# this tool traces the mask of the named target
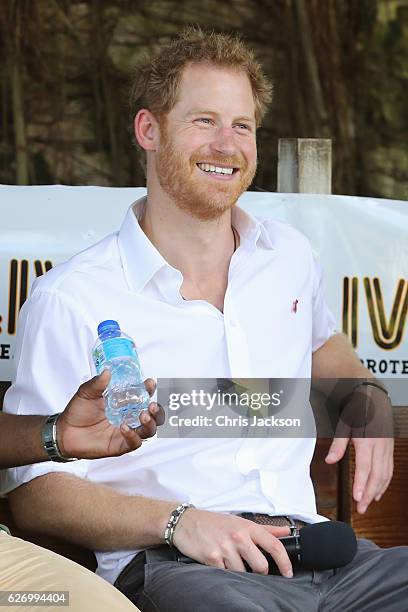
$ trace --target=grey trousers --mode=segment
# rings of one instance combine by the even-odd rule
[[[389,548],[380,548],[371,541],[359,538],[357,554],[351,563],[341,569],[316,572],[297,569],[291,579],[274,574],[266,576],[223,570],[202,565],[165,547],[151,549],[139,554],[122,572],[115,585],[144,612],[357,612],[408,612],[408,546]]]

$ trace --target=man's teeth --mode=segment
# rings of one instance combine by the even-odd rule
[[[232,174],[234,169],[232,168],[223,168],[204,163],[201,163],[197,164],[200,169],[206,172],[210,172],[214,173],[231,175]]]

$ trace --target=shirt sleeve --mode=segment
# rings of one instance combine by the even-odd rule
[[[322,267],[313,255],[313,263],[314,267],[313,274],[313,284],[312,337],[312,353],[317,350],[333,335],[337,333],[336,326],[336,322],[326,303],[324,292],[323,275]]]
[[[92,345],[91,326],[87,325],[82,314],[75,309],[74,305],[54,292],[35,291],[23,307],[20,313],[16,342],[14,382],[4,397],[4,412],[27,415],[52,414],[62,411],[80,384],[93,375],[90,349]],[[1,492],[5,493],[39,476],[52,472],[65,472],[86,478],[88,461],[82,460],[65,464],[50,461],[1,471]]]

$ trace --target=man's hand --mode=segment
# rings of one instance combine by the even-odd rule
[[[355,449],[355,474],[353,486],[353,497],[357,504],[357,511],[363,515],[373,500],[379,501],[389,485],[393,474],[393,452],[394,448],[392,407],[386,395],[380,390],[373,387],[364,387],[360,393],[356,392],[344,409],[336,431],[336,436],[332,443],[325,461],[330,464],[338,462],[344,455],[351,438]]]
[[[109,423],[105,415],[105,403],[102,395],[110,380],[110,372],[106,369],[102,374],[81,385],[57,421],[57,438],[60,451],[64,456],[91,459],[121,455],[140,447],[143,440],[152,436],[156,433],[156,427],[164,423],[164,410],[153,401],[147,410],[142,411],[140,415],[141,426],[133,430],[126,425],[117,428]],[[144,384],[151,397],[155,390],[155,382],[151,379],[147,379]]]
[[[338,462],[344,455],[350,439],[354,443],[356,468],[353,486],[353,497],[357,504],[357,511],[363,514],[374,498],[377,502],[386,490],[391,480],[393,471],[393,448],[394,450],[392,408],[386,394],[374,387],[366,387],[366,396],[373,401],[369,407],[369,418],[366,418],[365,407],[360,401],[355,402],[355,398],[345,407],[346,416],[340,420],[335,433],[335,437],[325,461],[330,464]],[[356,353],[344,334],[337,334],[328,339],[312,356],[312,376],[318,384],[323,379],[350,379],[373,380],[373,374],[363,367]]]
[[[282,575],[289,577],[293,576],[292,566],[284,546],[277,538],[289,535],[290,531],[289,527],[280,527],[260,525],[238,516],[205,511],[193,508],[189,508],[183,515],[175,530],[173,541],[176,547],[184,554],[205,565],[242,572],[246,571],[244,560],[252,568],[253,572],[268,575],[268,561],[258,548],[259,547],[270,553],[274,559]]]

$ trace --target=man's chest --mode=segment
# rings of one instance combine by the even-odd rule
[[[175,289],[171,295],[168,289],[157,284],[141,292],[115,291],[88,302],[87,312],[92,314],[95,328],[102,319],[116,319],[123,330],[133,338],[138,348],[145,375],[168,377],[203,377],[236,376],[255,377],[292,376],[298,375],[297,355],[305,355],[310,349],[312,318],[312,286],[308,275],[300,270],[285,270],[282,266],[264,265],[246,269],[232,270],[224,296],[222,313],[216,305],[205,299],[184,300]]]

